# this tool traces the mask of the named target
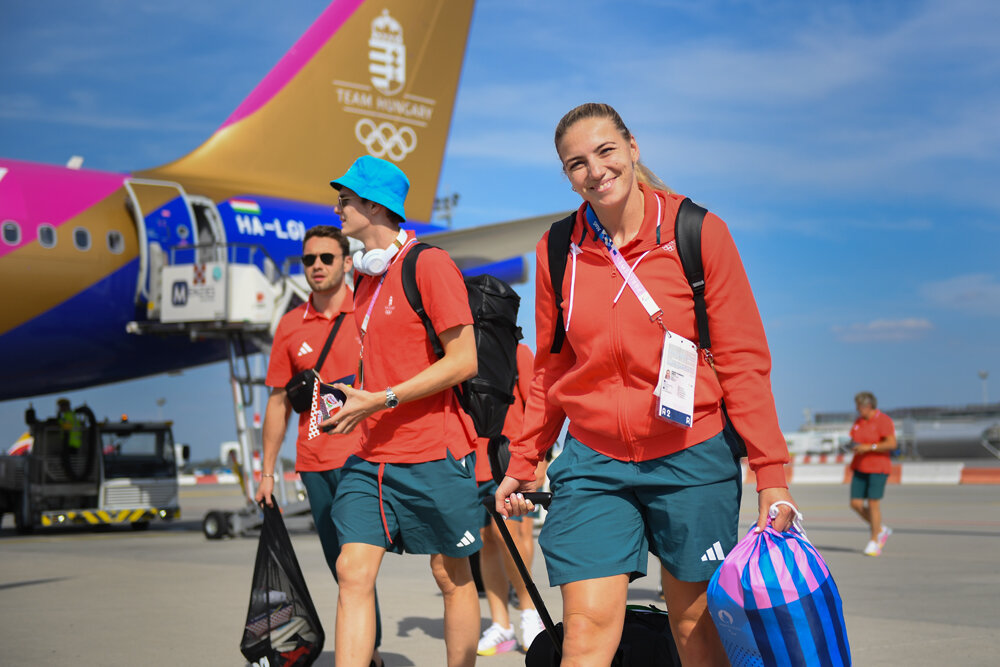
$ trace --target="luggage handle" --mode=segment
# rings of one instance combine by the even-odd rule
[[[552,499],[552,492],[524,492],[519,495],[522,495],[524,499],[544,508],[548,509]]]
[[[524,562],[517,548],[502,516],[495,510],[495,499],[487,498],[481,502],[495,522],[512,558],[525,585],[528,593],[538,612],[545,630],[560,657],[562,639],[555,626]],[[547,507],[551,500],[552,494],[544,492],[529,492],[522,494],[524,498],[535,504]]]

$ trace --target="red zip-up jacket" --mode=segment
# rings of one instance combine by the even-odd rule
[[[732,422],[747,444],[749,465],[757,475],[757,489],[787,486],[783,465],[788,462],[788,449],[779,427],[770,385],[770,356],[761,319],[739,254],[724,222],[712,213],[706,214],[702,231],[702,252],[705,275],[707,311],[717,374],[699,354],[692,428],[683,428],[655,417],[657,399],[654,395],[664,335],[627,286],[615,304],[611,304],[624,283],[608,252],[585,222],[585,205],[579,209],[571,238],[578,247],[574,280],[571,253],[563,282],[564,313],[568,321],[566,340],[559,355],[549,353],[558,312],[549,275],[546,232],[536,248],[536,359],[521,435],[512,446],[508,476],[529,481],[541,457],[557,438],[565,417],[570,418],[569,434],[601,454],[623,461],[643,461],[658,458],[701,443],[723,430],[720,402],[723,396]],[[634,271],[663,312],[663,323],[669,330],[697,343],[698,338],[692,295],[674,243],[674,222],[682,197],[644,188],[645,212],[640,233],[619,250],[630,266],[646,251],[650,251]],[[660,213],[660,245],[656,238],[658,209]]]

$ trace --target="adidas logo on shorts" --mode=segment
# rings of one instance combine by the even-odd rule
[[[464,534],[460,541],[455,545],[458,547],[464,547],[469,546],[475,542],[475,537],[467,530]]]
[[[724,560],[724,554],[719,541],[716,541],[701,557],[700,561],[720,561]]]

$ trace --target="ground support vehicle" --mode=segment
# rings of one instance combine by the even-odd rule
[[[180,517],[179,492],[176,455],[170,422],[97,422],[89,408],[84,406],[74,409],[82,442],[78,448],[69,447],[67,430],[54,418],[36,422],[32,409],[26,414],[33,440],[30,453],[17,456],[0,456],[0,518],[6,513],[13,513],[17,532],[28,533],[36,528],[78,524],[94,526],[129,525],[137,530],[147,528],[152,521],[172,520]]]

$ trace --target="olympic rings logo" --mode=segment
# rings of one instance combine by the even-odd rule
[[[398,128],[388,122],[375,123],[372,119],[364,118],[355,125],[355,137],[363,144],[371,155],[380,158],[386,157],[397,162],[401,161],[416,148],[417,142],[416,134],[411,127],[405,126]]]

